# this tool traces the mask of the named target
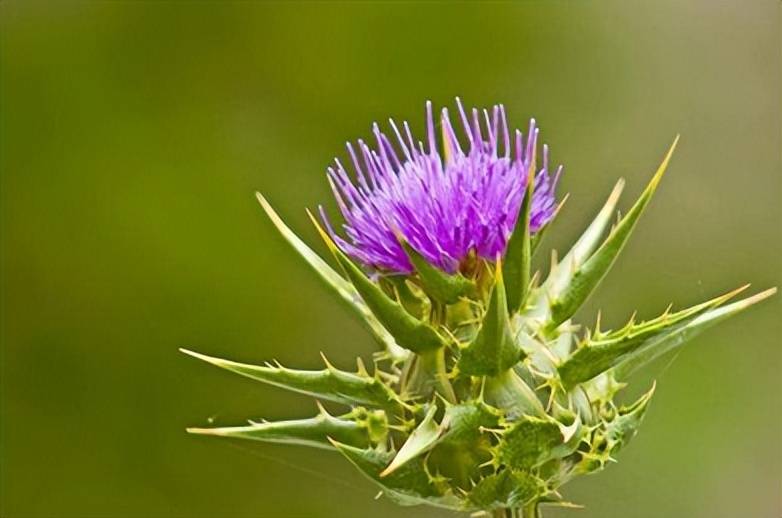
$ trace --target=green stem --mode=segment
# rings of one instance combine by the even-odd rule
[[[447,400],[452,403],[456,403],[456,397],[447,373],[445,358],[445,347],[441,347],[431,351],[422,352],[420,355],[420,366],[430,375],[434,378],[436,390]],[[430,316],[430,322],[435,328],[445,324],[447,317],[447,306],[436,302],[432,301]]]
[[[508,508],[502,509],[497,509],[492,512],[492,518],[542,518],[538,503],[537,501],[532,501],[521,508],[513,509]]]
[[[448,377],[445,361],[445,347],[441,347],[435,350],[426,352],[421,355],[422,364],[426,366],[427,370],[433,374],[439,392],[446,400],[452,403],[456,403],[456,397]]]
[[[456,397],[447,373],[445,358],[445,347],[434,350],[424,351],[414,356],[404,370],[401,383],[401,389],[403,393],[409,393],[429,399],[435,391],[452,404],[456,402]]]
[[[537,501],[534,501],[524,506],[521,510],[521,514],[519,516],[522,518],[542,518],[540,510]]]

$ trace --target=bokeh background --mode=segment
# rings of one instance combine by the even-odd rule
[[[536,116],[556,161],[566,165],[559,192],[573,195],[546,244],[562,250],[586,223],[620,175],[628,179],[624,208],[640,190],[677,132],[683,137],[668,175],[624,255],[581,316],[591,323],[599,307],[610,325],[623,322],[634,308],[649,318],[673,301],[681,308],[750,281],[756,290],[781,283],[780,1],[654,1],[443,3],[4,2],[0,3],[2,228],[2,430],[0,514],[4,517],[444,517],[456,514],[427,508],[403,509],[373,497],[377,491],[336,454],[293,447],[240,443],[185,435],[187,425],[237,424],[247,417],[290,418],[312,414],[312,401],[220,371],[177,353],[178,346],[249,362],[275,358],[290,366],[317,367],[321,349],[339,366],[350,367],[356,354],[369,359],[374,345],[273,231],[252,194],[261,189],[295,230],[324,252],[303,211],[321,202],[334,209],[323,171],[335,155],[344,156],[344,141],[368,135],[371,122],[393,116],[422,129],[424,100],[447,105],[459,94],[470,104],[505,103],[516,126]],[[779,517],[782,513],[782,355],[779,296],[701,336],[670,363],[670,357],[638,378],[637,392],[658,378],[658,391],[641,433],[608,471],[568,485],[564,494],[587,509],[550,511],[547,517]]]

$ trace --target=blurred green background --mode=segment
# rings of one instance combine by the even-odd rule
[[[255,202],[253,191],[262,190],[292,227],[323,252],[303,210],[323,202],[334,209],[323,172],[335,155],[344,156],[344,140],[367,136],[372,120],[408,119],[420,132],[426,98],[442,106],[460,94],[468,104],[506,103],[515,126],[535,115],[556,161],[566,165],[559,192],[573,195],[547,244],[562,249],[580,231],[620,175],[628,178],[627,201],[638,193],[677,132],[683,137],[667,178],[623,257],[581,316],[591,323],[598,307],[609,324],[621,323],[635,307],[643,318],[652,316],[672,301],[681,308],[750,281],[756,290],[780,283],[782,232],[780,135],[780,1],[659,1],[652,2],[384,3],[1,2],[2,283],[2,436],[0,514],[4,517],[267,517],[455,516],[428,508],[402,509],[374,496],[376,489],[333,453],[291,447],[233,442],[185,435],[187,425],[238,424],[246,417],[291,418],[315,412],[311,400],[238,378],[179,354],[178,346],[249,362],[275,358],[290,366],[317,367],[321,349],[339,366],[349,367],[355,354],[370,358],[372,342],[277,236]],[[637,379],[636,391],[661,381],[645,425],[618,465],[566,487],[565,495],[587,509],[549,511],[550,517],[780,517],[782,513],[782,333],[779,297],[705,334],[670,362],[662,362]]]

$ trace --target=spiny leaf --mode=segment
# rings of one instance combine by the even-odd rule
[[[385,478],[409,461],[427,451],[433,447],[447,425],[445,420],[441,426],[435,422],[434,417],[437,410],[437,406],[432,404],[421,422],[416,429],[412,432],[391,462],[379,476]]]
[[[580,428],[580,422],[574,422],[569,427],[550,418],[539,418],[532,416],[524,416],[503,433],[497,449],[498,458],[501,463],[516,469],[528,470],[554,458],[564,457],[572,453],[578,446],[580,437],[574,437],[575,431]]]
[[[474,339],[462,350],[458,363],[459,372],[474,376],[495,376],[509,369],[524,357],[524,353],[514,339],[511,329],[508,312],[501,262],[497,260],[495,276],[495,284],[490,299],[489,306],[483,318],[481,327]]]
[[[708,301],[672,314],[667,311],[658,318],[636,324],[631,321],[624,328],[608,333],[597,333],[586,341],[562,364],[557,368],[564,387],[568,390],[577,384],[587,381],[616,365],[628,354],[640,348],[664,334],[675,332],[678,327],[690,322],[708,310],[721,305],[748,287],[744,286],[738,289]]]
[[[412,290],[405,277],[400,275],[393,275],[382,278],[381,282],[387,282],[396,298],[409,313],[415,317],[420,319],[425,313],[429,306],[424,299]]]
[[[651,389],[634,403],[628,407],[621,407],[610,420],[602,421],[598,426],[594,427],[589,443],[589,451],[579,451],[581,457],[574,467],[572,472],[581,474],[590,473],[602,470],[608,462],[615,461],[613,455],[620,451],[634,436],[639,428],[655,389],[654,384]]]
[[[394,457],[394,452],[387,452],[376,449],[360,449],[332,440],[332,445],[350,461],[360,471],[380,487],[387,496],[400,505],[414,505],[425,504],[452,509],[459,508],[459,500],[447,489],[435,483],[429,475],[421,459],[415,459],[405,464],[395,471],[384,478],[380,478],[380,473]]]
[[[447,427],[437,441],[428,457],[429,465],[437,466],[440,473],[450,479],[452,483],[464,489],[470,488],[476,474],[480,472],[481,466],[491,460],[492,434],[487,430],[497,428],[502,413],[480,401],[471,401],[455,405],[447,405],[443,422]]]
[[[431,264],[402,237],[398,236],[399,241],[417,272],[423,289],[432,299],[444,304],[454,304],[462,297],[467,296],[474,296],[476,292],[476,287],[474,283],[460,274],[449,275]]]
[[[444,420],[448,425],[440,439],[439,443],[449,443],[462,447],[472,444],[485,435],[482,429],[494,428],[498,425],[501,413],[498,409],[493,408],[481,401],[468,401],[454,405],[447,405]]]
[[[620,408],[617,413],[616,417],[605,425],[605,436],[609,446],[611,453],[617,452],[629,442],[636,434],[646,412],[650,401],[655,391],[656,386],[654,383],[650,390],[635,402],[629,406]]]
[[[444,340],[432,327],[409,314],[401,305],[387,296],[378,285],[372,282],[336,245],[330,237],[320,226],[312,214],[308,212],[312,221],[359,294],[378,320],[394,338],[397,344],[415,352],[420,352],[438,348],[444,346]]]
[[[585,506],[568,501],[563,500],[563,499],[552,494],[553,495],[547,495],[538,500],[538,503],[542,506],[559,507],[571,509],[583,509]]]
[[[188,433],[255,440],[265,442],[295,444],[327,449],[334,449],[328,439],[330,437],[342,443],[364,448],[370,446],[370,439],[366,426],[355,420],[350,419],[351,415],[347,414],[348,419],[334,417],[322,410],[320,414],[314,418],[273,422],[253,423],[247,426],[212,428],[187,428]]]
[[[595,403],[590,397],[590,393],[582,386],[578,386],[567,393],[560,391],[555,391],[560,405],[577,414],[583,423],[591,425],[595,423],[598,418]]]
[[[579,307],[583,304],[611,267],[626,243],[641,215],[644,211],[656,190],[678,142],[677,136],[655,174],[644,191],[625,217],[621,219],[605,241],[601,245],[583,264],[577,265],[570,281],[561,294],[557,294],[551,305],[551,321],[547,324],[548,329],[553,329],[572,316]]]
[[[329,289],[333,293],[352,311],[369,330],[378,342],[385,347],[388,353],[394,360],[401,361],[408,353],[394,342],[393,338],[379,323],[351,284],[343,278],[310,248],[286,225],[261,193],[256,192],[256,196],[261,206],[277,230],[292,247],[310,266]]]
[[[457,478],[459,483],[466,484],[479,465],[490,458],[490,440],[484,430],[498,426],[501,413],[478,400],[455,405],[447,404],[442,422],[438,425],[434,420],[436,408],[433,404],[419,426],[412,433],[389,466],[380,476],[384,477],[408,461],[430,451],[436,460],[435,464],[440,468],[444,475],[450,478]],[[457,458],[459,462],[448,462]]]
[[[509,369],[500,375],[486,378],[484,390],[484,398],[487,403],[503,411],[507,418],[511,419],[525,415],[544,416],[545,412],[543,405],[534,392],[513,369]]]
[[[533,147],[533,154],[527,176],[527,185],[523,200],[518,213],[516,223],[508,242],[503,267],[503,275],[507,282],[507,308],[511,314],[517,312],[524,301],[530,281],[531,259],[532,254],[530,224],[530,209],[534,191],[535,166],[536,162]]]
[[[529,333],[522,329],[517,333],[516,340],[529,358],[530,365],[537,371],[549,376],[555,373],[556,369],[556,357],[552,351],[553,343],[534,337]]]
[[[667,353],[679,347],[705,329],[712,325],[737,314],[755,304],[768,298],[776,293],[777,288],[772,288],[726,306],[709,310],[685,325],[681,326],[670,332],[653,340],[624,359],[612,370],[617,379],[625,379],[638,369]]]
[[[488,511],[505,508],[517,508],[531,501],[539,495],[545,492],[545,484],[542,480],[528,472],[509,469],[504,469],[497,473],[483,478],[468,494],[468,500],[475,510]]]
[[[316,397],[349,405],[363,405],[399,411],[404,405],[391,390],[377,378],[341,371],[328,364],[326,369],[315,371],[289,369],[281,366],[256,366],[208,356],[184,349],[179,349],[184,353],[222,368],[265,383]]]
[[[334,270],[298,237],[283,221],[260,192],[256,192],[256,196],[261,206],[277,230],[294,249],[316,272],[326,283],[344,299],[351,304],[361,306],[363,303],[353,287]]]
[[[616,395],[627,386],[627,383],[620,382],[615,377],[613,370],[609,370],[588,381],[575,387],[562,396],[569,398],[575,392],[585,393],[588,400],[591,404],[597,407],[601,407],[605,405],[611,405]]]
[[[575,270],[572,265],[581,265],[597,247],[615,212],[616,206],[625,184],[624,180],[620,179],[615,185],[605,203],[592,222],[562,260],[554,266],[545,282],[538,292],[538,299],[545,302],[547,297],[554,298],[563,291],[570,281]]]

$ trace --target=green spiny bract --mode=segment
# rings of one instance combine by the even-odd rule
[[[655,388],[625,407],[613,402],[632,372],[676,348],[707,326],[737,313],[774,293],[774,289],[728,304],[743,288],[684,310],[670,311],[644,323],[631,319],[623,328],[611,331],[582,329],[570,320],[612,266],[658,186],[674,148],[674,143],[651,181],[628,213],[609,229],[623,185],[620,181],[592,223],[562,261],[553,264],[546,280],[537,283],[530,270],[531,257],[541,240],[531,236],[528,204],[523,204],[504,257],[492,261],[476,258],[469,269],[450,275],[432,266],[398,236],[415,270],[412,274],[370,277],[351,260],[314,221],[342,273],[329,266],[288,228],[259,193],[259,201],[276,228],[340,300],[363,322],[381,346],[371,374],[359,358],[357,372],[346,372],[327,363],[321,371],[292,370],[277,364],[254,366],[188,352],[195,357],[253,379],[348,407],[342,415],[330,415],[321,405],[315,417],[292,421],[251,423],[239,427],[189,429],[195,433],[335,449],[382,489],[383,494],[403,505],[427,504],[461,511],[514,516],[539,516],[539,505],[567,505],[558,489],[576,475],[601,471],[637,432]],[[532,174],[525,199],[532,198]]]

